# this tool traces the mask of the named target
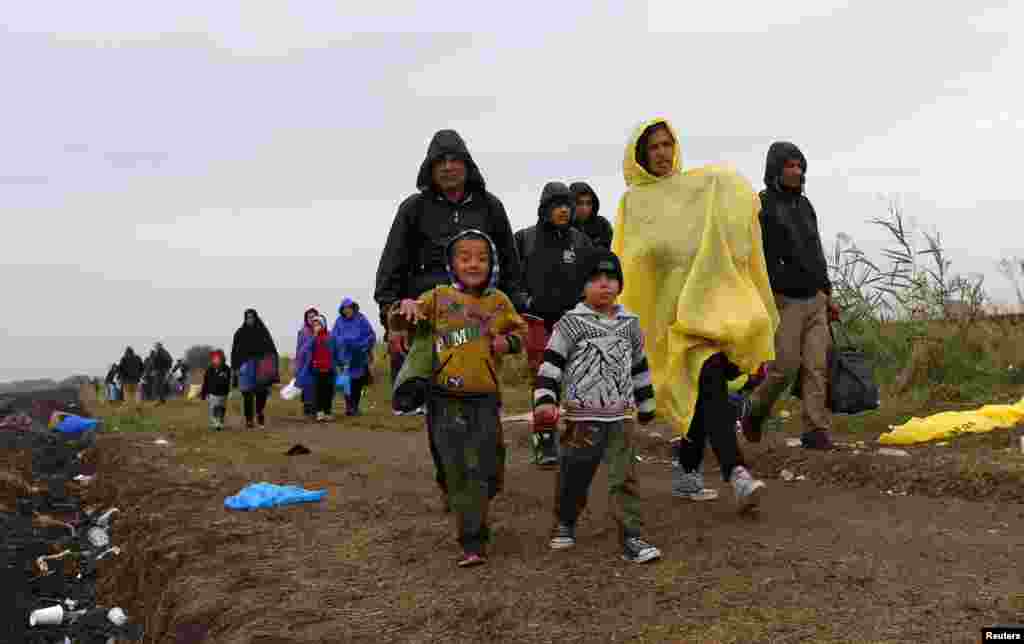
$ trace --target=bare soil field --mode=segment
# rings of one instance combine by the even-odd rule
[[[907,447],[908,456],[879,456],[873,442],[894,418],[915,410],[897,409],[838,422],[837,439],[847,446],[825,455],[786,446],[800,432],[796,413],[761,444],[743,446],[754,470],[769,485],[762,509],[753,517],[738,516],[709,451],[705,479],[721,492],[720,500],[695,504],[671,497],[666,427],[639,428],[639,471],[648,539],[663,550],[663,560],[639,567],[619,560],[614,525],[606,515],[606,478],[599,472],[574,550],[554,552],[548,548],[554,474],[527,463],[526,422],[505,422],[510,454],[505,489],[492,510],[496,538],[484,568],[457,570],[452,518],[440,510],[422,418],[394,418],[385,404],[386,386],[372,389],[366,415],[319,426],[301,419],[297,402],[272,401],[268,430],[244,430],[234,400],[228,430],[216,434],[205,429],[205,404],[179,401],[140,412],[109,411],[95,458],[98,476],[84,493],[92,502],[117,506],[123,511],[115,535],[124,552],[102,570],[98,594],[144,623],[149,643],[466,642],[836,642],[977,641],[982,626],[1024,621],[1024,581],[1020,574],[1020,544],[1024,542],[1024,476],[1017,429],[958,439],[946,446]],[[322,503],[248,512],[227,511],[223,499],[257,480],[328,490]],[[525,411],[525,391],[506,395],[509,415]],[[312,450],[309,455],[285,456],[298,442]]]

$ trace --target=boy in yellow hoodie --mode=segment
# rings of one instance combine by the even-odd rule
[[[500,400],[500,362],[503,354],[521,352],[526,326],[507,295],[496,289],[499,271],[495,246],[487,235],[477,229],[456,234],[447,247],[448,270],[452,285],[435,287],[416,300],[404,299],[389,314],[390,333],[406,335],[414,324],[424,320],[429,324],[436,354],[427,402],[428,416],[433,421],[434,441],[445,469],[449,503],[456,516],[457,538],[464,551],[457,564],[462,568],[485,563],[484,545],[490,538],[487,522],[488,508],[497,469],[497,446]]]

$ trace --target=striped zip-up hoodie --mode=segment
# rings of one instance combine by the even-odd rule
[[[564,388],[565,418],[569,421],[609,422],[628,419],[637,409],[640,422],[649,422],[655,415],[654,392],[638,316],[617,305],[611,316],[598,313],[584,303],[580,303],[557,322],[545,351],[543,363],[539,370],[534,395],[535,406],[559,403]]]

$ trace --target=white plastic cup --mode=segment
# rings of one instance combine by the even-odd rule
[[[109,621],[116,626],[123,626],[127,621],[127,616],[123,610],[119,607],[114,607],[109,610],[107,616]]]
[[[64,614],[64,609],[60,604],[49,607],[35,610],[29,615],[29,627],[52,625],[58,625],[63,622]]]

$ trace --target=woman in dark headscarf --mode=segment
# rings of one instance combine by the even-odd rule
[[[265,428],[265,418],[264,411],[271,385],[279,380],[277,372],[278,353],[270,333],[254,309],[246,309],[243,325],[234,333],[231,354],[231,366],[238,378],[239,387],[243,396],[246,427],[251,429],[254,425],[254,414],[256,424],[261,428]],[[273,364],[272,373],[266,370],[265,365],[268,357]]]

